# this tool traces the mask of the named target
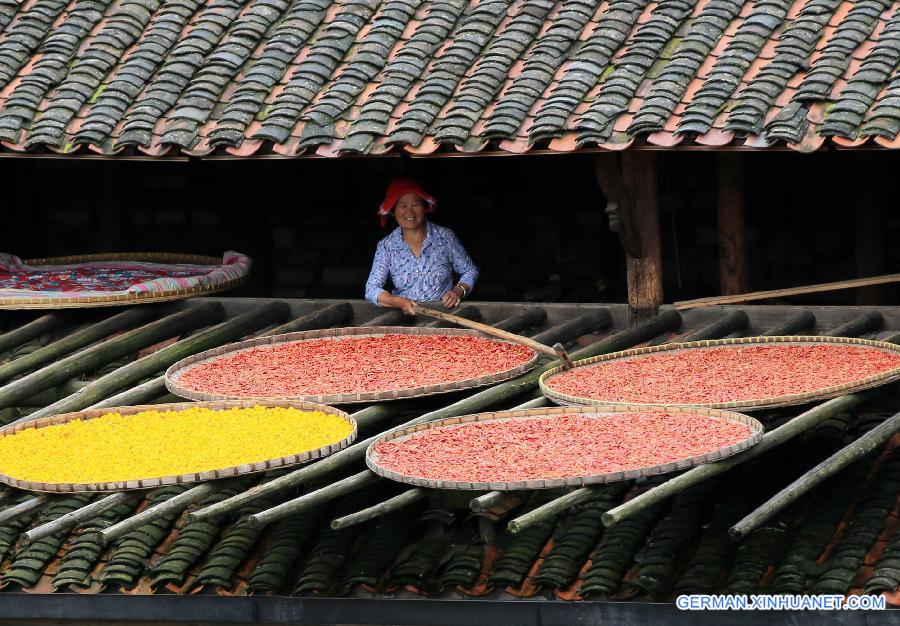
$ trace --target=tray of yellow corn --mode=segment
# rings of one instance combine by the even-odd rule
[[[357,423],[347,413],[325,405],[302,401],[245,401],[193,402],[95,409],[46,417],[0,429],[0,482],[26,490],[50,492],[117,491],[205,481],[280,468],[325,457],[349,445],[357,436]]]

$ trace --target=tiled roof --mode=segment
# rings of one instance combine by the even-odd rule
[[[674,149],[688,147],[783,147],[807,152],[826,146],[900,148],[900,3],[890,0],[603,0],[0,0],[0,143],[5,151],[132,153],[151,155],[320,155],[504,151],[516,153],[538,150],[564,152],[582,148],[619,149],[644,145]]]

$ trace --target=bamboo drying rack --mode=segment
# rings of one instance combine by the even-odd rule
[[[234,343],[193,355],[173,364],[167,371],[165,377],[167,389],[174,394],[187,399],[206,401],[246,399],[194,390],[179,384],[180,376],[190,367],[249,349],[307,340],[327,338],[337,340],[348,337],[375,337],[393,334],[427,336],[439,335],[481,337],[496,341],[504,341],[470,329],[374,326],[370,327],[354,327],[308,331],[269,336]],[[385,401],[440,394],[490,385],[514,378],[533,369],[540,356],[536,351],[526,363],[505,371],[462,381],[454,381],[405,389],[349,394],[324,394],[284,397],[291,400],[303,400],[325,404],[344,404]]]
[[[706,348],[726,349],[732,346],[740,346],[772,344],[803,345],[813,343],[821,343],[870,347],[900,354],[900,346],[891,343],[855,338],[820,336],[763,336],[759,337],[732,338],[669,344],[631,349],[576,361],[574,365],[578,368],[620,360],[635,358],[650,354]],[[693,407],[713,409],[760,410],[801,404],[822,400],[887,384],[900,379],[900,367],[853,381],[808,392],[756,399],[713,403],[681,404],[671,404],[667,406]],[[550,378],[564,371],[560,366],[543,373],[539,379],[539,386],[544,395],[557,404],[572,405],[654,406],[650,403],[616,402],[607,399],[582,397],[565,394],[555,390],[549,384]]]
[[[210,295],[238,287],[248,279],[248,273],[237,278],[184,289],[175,289],[158,292],[106,295],[61,297],[10,297],[0,298],[0,309],[18,310],[80,308],[119,306],[173,301],[201,295]],[[171,253],[107,253],[27,259],[24,263],[31,266],[50,265],[64,265],[95,262],[114,261],[203,265],[217,266],[222,264],[222,259],[217,257]]]
[[[379,442],[405,439],[432,428],[477,422],[502,421],[530,418],[578,414],[594,417],[611,416],[618,414],[648,411],[647,405],[607,405],[599,406],[560,407],[514,410],[474,414],[423,423],[390,431],[373,442],[366,451],[366,463],[371,471],[385,478],[412,485],[437,489],[492,491],[532,490],[572,487],[616,482],[683,470],[702,464],[715,462],[743,451],[756,444],[763,435],[764,430],[762,424],[752,417],[724,410],[686,407],[673,407],[658,405],[651,408],[670,414],[689,414],[734,421],[749,426],[752,432],[746,439],[729,446],[672,462],[640,468],[602,474],[561,478],[535,479],[519,481],[501,481],[479,482],[437,480],[401,474],[383,467],[375,447]]]

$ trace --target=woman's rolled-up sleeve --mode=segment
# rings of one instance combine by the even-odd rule
[[[453,269],[460,277],[459,282],[464,283],[470,287],[474,288],[479,272],[473,261],[453,231],[449,231],[448,234],[453,263]]]
[[[365,298],[374,304],[378,305],[378,298],[381,293],[385,292],[384,285],[386,284],[389,274],[389,256],[383,241],[377,245],[372,267],[365,288]]]

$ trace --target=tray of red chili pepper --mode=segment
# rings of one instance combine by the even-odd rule
[[[332,404],[371,402],[443,393],[492,384],[521,375],[535,366],[539,354],[533,349],[467,329],[388,327],[358,327],[308,331],[256,338],[202,352],[173,364],[166,373],[166,387],[175,395],[194,400],[261,399],[276,398]]]
[[[543,373],[539,381],[543,393],[557,404],[572,405],[612,404],[688,406],[723,409],[756,410],[801,404],[838,396],[894,382],[900,379],[900,346],[890,343],[854,338],[808,336],[769,336],[701,341],[632,349],[582,360],[568,371],[558,367]]]
[[[613,482],[676,471],[719,460],[755,445],[763,435],[763,426],[750,416],[723,410],[679,407],[609,406],[579,406],[491,412],[427,422],[389,432],[370,444],[365,459],[370,470],[388,479],[423,487],[469,490],[508,490],[570,487]]]

